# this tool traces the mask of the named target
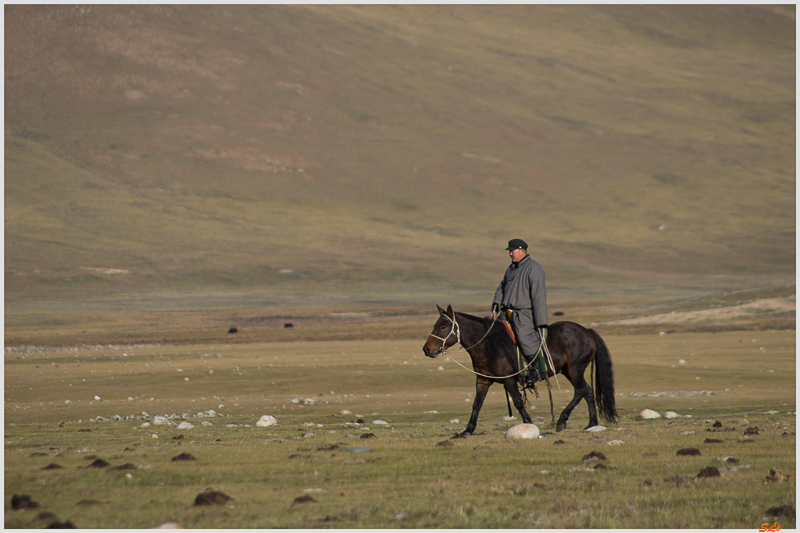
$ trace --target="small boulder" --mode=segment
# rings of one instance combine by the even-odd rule
[[[194,425],[189,422],[185,421],[177,425],[177,429],[190,429],[194,428]]]
[[[656,419],[662,417],[658,412],[648,409],[643,409],[636,417],[641,420],[652,419]]]
[[[506,433],[506,438],[529,439],[535,439],[539,437],[539,429],[536,425],[524,423],[512,426]]]
[[[268,415],[264,415],[254,424],[259,427],[266,427],[278,424],[277,421],[273,416]]]
[[[682,416],[672,411],[667,411],[664,415],[665,418],[669,419],[678,418]]]

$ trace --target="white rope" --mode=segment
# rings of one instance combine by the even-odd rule
[[[463,346],[459,351],[468,350],[476,346],[485,339],[494,324],[494,319],[489,329],[483,337],[479,341],[469,348],[465,348],[460,336],[460,327],[457,323],[454,318],[450,318],[445,312],[441,315],[450,320],[452,325],[449,334],[443,338],[430,333],[429,337],[442,341],[441,353],[447,356],[448,359],[468,371],[478,376],[493,379],[505,379],[516,376],[527,370],[535,361],[535,357],[516,373],[506,376],[491,376],[480,373],[468,368],[449,356],[448,352],[444,348],[447,339],[456,331],[457,342]],[[543,337],[542,342],[549,357],[549,349],[548,351]],[[555,368],[550,360],[554,372],[555,374]]]

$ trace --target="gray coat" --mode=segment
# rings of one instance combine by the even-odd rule
[[[548,324],[546,301],[545,274],[543,269],[539,263],[532,259],[530,255],[526,255],[519,263],[512,263],[506,271],[503,279],[499,285],[494,296],[493,303],[515,311],[513,323],[518,343],[524,355],[533,356],[538,352],[540,341],[536,328],[544,326]]]

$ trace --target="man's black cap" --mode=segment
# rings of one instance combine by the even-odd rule
[[[528,246],[526,242],[521,239],[513,239],[508,242],[508,246],[506,250],[522,249],[527,250]]]

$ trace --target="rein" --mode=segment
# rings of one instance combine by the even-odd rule
[[[441,353],[449,356],[447,358],[466,370],[478,376],[493,379],[504,379],[516,376],[527,370],[533,363],[535,359],[528,363],[519,371],[510,375],[504,376],[491,376],[479,373],[463,365],[448,355],[447,350],[444,349],[446,341],[449,337],[455,333],[457,342],[463,346],[457,351],[468,351],[476,346],[485,340],[492,328],[496,320],[492,320],[490,327],[481,339],[468,348],[465,348],[461,340],[460,331],[460,327],[453,317],[452,319],[445,313],[441,315],[451,321],[451,329],[447,336],[441,337],[431,334],[428,336],[442,341]],[[545,342],[543,338],[543,344]]]

